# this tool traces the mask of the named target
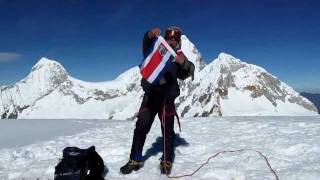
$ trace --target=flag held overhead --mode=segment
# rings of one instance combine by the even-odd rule
[[[157,85],[159,84],[161,79],[163,78],[165,74],[170,68],[173,64],[173,61],[177,54],[175,52],[170,46],[164,39],[162,36],[158,36],[155,40],[155,42],[151,48],[153,50],[146,57],[140,67],[140,72],[143,78],[152,84]]]

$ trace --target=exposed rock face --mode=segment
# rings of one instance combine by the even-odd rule
[[[241,61],[228,54],[222,53],[214,60],[209,64],[205,64],[198,50],[189,40],[186,36],[182,36],[182,49],[185,54],[195,65],[195,78],[192,82],[190,78],[184,81],[179,82],[181,91],[180,95],[176,100],[177,111],[180,116],[185,117],[236,115],[316,115],[318,111],[312,103],[300,95],[290,87],[260,67],[250,64]],[[140,83],[141,78],[138,67],[131,68],[112,81],[95,83],[81,81],[69,76],[63,66],[58,62],[45,58],[41,58],[37,64],[33,67],[29,75],[24,79],[13,85],[0,87],[0,114],[2,119],[7,118],[92,118],[133,120],[139,108],[143,93]]]
[[[240,61],[232,56],[224,53],[222,53],[213,61],[197,72],[195,81],[189,81],[181,83],[181,96],[178,100],[178,109],[182,116],[188,117],[191,116],[220,116],[225,114],[232,115],[232,107],[229,111],[225,102],[231,102],[235,104],[239,104],[239,107],[244,106],[254,106],[254,102],[261,99],[267,103],[263,113],[257,114],[252,113],[248,114],[244,111],[242,115],[290,115],[289,111],[284,110],[283,104],[295,106],[296,105],[310,112],[314,115],[317,111],[316,107],[308,100],[301,96],[290,87],[260,67]],[[252,100],[253,104],[245,104],[232,96],[232,100],[230,94],[230,89],[233,95],[236,90],[245,96],[246,92],[250,95],[245,99]],[[292,115],[299,115],[298,109],[293,111]],[[301,115],[306,114],[301,111]],[[225,104],[222,108],[222,102]],[[281,107],[277,107],[280,103]]]

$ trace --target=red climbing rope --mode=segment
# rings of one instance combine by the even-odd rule
[[[251,149],[241,149],[237,150],[229,150],[221,151],[212,156],[209,157],[206,162],[200,165],[196,170],[191,173],[177,176],[174,176],[168,175],[166,167],[165,170],[167,172],[165,172],[168,178],[179,178],[192,176],[195,174],[202,168],[209,163],[210,160],[213,159],[221,154],[230,153],[240,152],[249,151],[253,151],[259,154],[265,161],[270,170],[273,174],[276,180],[279,180],[279,178],[276,172],[271,166],[266,156],[261,152],[257,150]],[[161,124],[163,127],[164,132],[163,135],[163,147],[164,161],[167,162],[166,159],[166,142],[165,144],[166,136],[166,126],[165,124],[166,114],[167,116],[165,108],[166,108],[165,103],[164,102],[161,119]],[[178,119],[179,128],[181,132],[181,129],[179,119],[179,118],[176,112],[175,113],[174,115],[176,115]]]
[[[220,155],[220,154],[231,153],[247,151],[253,151],[259,153],[260,156],[263,157],[270,170],[273,174],[276,180],[279,180],[279,178],[276,172],[271,166],[266,156],[264,155],[259,151],[251,149],[240,149],[238,150],[228,150],[219,152],[214,155],[209,157],[206,162],[200,165],[196,170],[189,174],[181,175],[177,176],[173,176],[167,175],[168,178],[180,178],[185,177],[192,176],[196,173],[203,167],[207,164],[208,164],[210,160]]]

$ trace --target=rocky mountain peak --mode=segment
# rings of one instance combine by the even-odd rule
[[[63,66],[58,62],[44,57],[42,57],[32,68],[30,74],[24,79],[19,82],[19,84],[24,84],[31,87],[37,87],[38,91],[42,93],[39,94],[46,94],[50,92],[59,86],[59,85],[67,80],[69,76],[67,72]]]

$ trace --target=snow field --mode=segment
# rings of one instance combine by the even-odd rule
[[[229,117],[195,118],[182,119],[182,131],[176,138],[175,160],[172,172],[172,176],[191,173],[211,156],[221,151],[248,148],[260,151],[265,155],[280,179],[296,180],[300,179],[315,180],[320,176],[320,117]],[[167,179],[167,177],[160,175],[158,167],[162,144],[161,137],[160,122],[156,120],[147,138],[144,150],[145,164],[142,169],[129,175],[123,175],[119,174],[119,168],[128,161],[135,121],[76,120],[74,124],[90,122],[96,125],[87,129],[81,129],[79,133],[60,136],[54,135],[51,140],[38,141],[24,146],[0,149],[0,180],[15,179],[53,179],[54,168],[62,154],[62,148],[69,146],[78,146],[84,149],[95,144],[97,152],[102,156],[109,171],[105,179]],[[193,176],[181,179],[239,180],[252,179],[260,180],[264,179],[271,180],[276,179],[262,157],[258,153],[251,151],[238,152],[222,154],[213,159]]]

